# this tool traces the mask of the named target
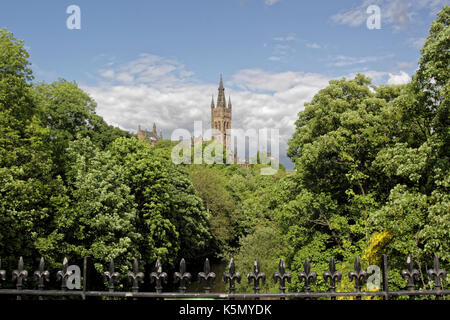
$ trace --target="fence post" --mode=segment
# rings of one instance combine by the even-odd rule
[[[180,262],[179,271],[174,273],[174,282],[175,284],[179,282],[179,286],[178,289],[180,293],[185,293],[186,289],[186,288],[190,283],[190,281],[192,277],[190,273],[186,271],[186,263],[184,258],[182,258]]]
[[[403,279],[404,279],[408,278],[408,282],[407,287],[408,291],[414,291],[415,285],[415,281],[419,281],[419,273],[417,269],[414,269],[414,263],[411,257],[412,256],[408,256],[407,261],[407,269],[402,270],[401,273]],[[410,300],[414,300],[414,296],[410,294],[409,298]]]
[[[258,259],[256,259],[254,263],[254,271],[249,273],[247,277],[249,284],[253,279],[254,285],[254,294],[258,294],[260,290],[259,283],[261,279],[263,285],[265,284],[266,276],[264,273],[260,272],[260,265]],[[259,300],[258,296],[255,300]]]
[[[158,258],[156,262],[155,268],[155,272],[150,273],[150,281],[151,283],[155,282],[155,287],[156,293],[160,294],[161,293],[163,288],[162,286],[162,282],[167,283],[167,273],[163,272],[162,269],[162,265],[160,259]]]
[[[361,293],[361,288],[364,282],[367,281],[367,275],[366,271],[362,270],[361,271],[361,266],[360,262],[359,257],[356,257],[354,266],[355,270],[349,272],[349,277],[350,283],[354,278],[355,282],[355,288],[357,293]],[[359,295],[355,297],[357,300],[361,300],[361,296]]]
[[[435,290],[437,291],[435,299],[440,301],[441,295],[439,292],[440,291],[442,286],[441,283],[441,278],[445,280],[446,271],[442,269],[440,269],[440,265],[439,260],[436,254],[434,255],[433,268],[428,270],[428,274],[429,280],[433,280],[434,279],[435,286]]]
[[[128,278],[129,280],[132,284],[132,292],[136,294],[139,290],[139,283],[142,283],[144,280],[144,273],[139,271],[138,259],[134,259],[133,263],[132,272],[128,272]],[[133,298],[134,301],[137,298]]]
[[[229,282],[229,293],[234,295],[235,291],[235,282],[236,280],[239,284],[241,280],[241,274],[237,272],[235,267],[234,260],[235,259],[231,258],[229,266],[229,271],[224,273],[223,278],[226,284],[228,280]],[[231,300],[235,298],[230,298]]]
[[[280,290],[284,295],[285,291],[285,283],[286,279],[290,284],[291,282],[291,273],[287,272],[285,272],[285,264],[283,259],[280,259],[279,266],[279,271],[274,273],[273,278],[276,285],[278,279],[280,284],[279,287]],[[283,298],[282,296],[281,300],[285,300],[284,296]]]
[[[63,292],[67,291],[67,280],[70,275],[70,274],[68,271],[68,261],[66,257],[65,257],[63,261],[62,270],[58,271],[57,274],[57,280],[60,280],[61,282],[61,289]],[[67,299],[66,298],[63,294],[62,299],[63,300]]]
[[[45,264],[44,259],[45,258],[41,257],[38,270],[34,272],[34,276],[36,280],[37,282],[38,280],[38,289],[39,291],[43,291],[45,286],[45,281],[49,282],[49,277],[50,275],[48,271],[46,270],[45,269]],[[42,296],[38,296],[38,299],[41,300],[44,298]]]
[[[204,271],[198,273],[198,280],[204,282],[204,291],[205,293],[209,293],[211,288],[211,284],[213,284],[216,277],[215,273],[211,271],[209,260],[207,257],[204,264]]]
[[[329,279],[330,285],[329,284],[329,289],[331,293],[335,293],[336,291],[336,282],[340,282],[342,278],[342,274],[338,271],[336,271],[335,262],[333,256],[330,260],[329,265],[329,271],[324,272],[323,276],[326,283],[328,278]],[[331,297],[331,300],[336,300],[336,297]]]
[[[84,257],[83,262],[83,288],[82,299],[85,300],[86,300],[86,294],[88,283],[88,270],[89,266],[88,265],[88,261],[89,257]]]
[[[383,254],[382,257],[382,266],[383,280],[382,284],[383,286],[384,296],[384,300],[388,300],[389,299],[388,288],[388,281],[389,283],[388,276],[388,263],[386,254]]]
[[[120,278],[120,273],[116,272],[115,271],[114,261],[112,257],[110,260],[109,269],[109,271],[104,272],[104,280],[108,282],[108,291],[110,292],[114,292],[115,284]]]
[[[5,281],[6,276],[6,272],[5,270],[1,270],[1,257],[0,259],[0,281]],[[1,289],[1,285],[0,283],[0,287]]]
[[[309,258],[306,258],[304,266],[304,272],[300,272],[298,275],[298,278],[300,282],[305,281],[304,290],[307,293],[311,292],[310,291],[310,285],[315,282],[317,278],[317,274],[315,272],[311,272],[310,269],[310,262]],[[310,298],[305,298],[308,299]]]
[[[28,273],[29,272],[24,269],[24,264],[23,259],[21,256],[19,259],[18,266],[17,270],[14,270],[13,273],[12,279],[13,281],[16,280],[16,286],[17,290],[22,290],[23,288],[23,281],[26,281],[27,279]],[[17,295],[17,300],[21,300],[21,295]]]

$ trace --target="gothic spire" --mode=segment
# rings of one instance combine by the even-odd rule
[[[215,108],[214,101],[214,95],[212,95],[211,106],[211,108]]]
[[[223,86],[222,73],[220,76],[220,82],[218,92],[219,90],[217,101],[217,107],[226,108],[226,101],[224,91],[225,90]]]
[[[230,108],[231,110],[232,106],[231,101],[231,97],[229,96],[228,104],[228,108]]]

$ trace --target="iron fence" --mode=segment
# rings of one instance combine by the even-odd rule
[[[248,273],[247,278],[249,284],[253,283],[253,293],[236,293],[236,283],[240,283],[243,277],[236,269],[234,259],[230,261],[228,271],[223,274],[222,279],[228,286],[228,293],[211,293],[211,287],[216,279],[216,275],[211,269],[209,260],[205,259],[203,271],[197,273],[197,280],[203,283],[203,293],[191,293],[185,291],[193,279],[192,274],[187,271],[185,259],[181,259],[178,272],[173,272],[172,283],[178,286],[178,292],[163,292],[164,286],[168,284],[169,278],[168,274],[162,270],[161,260],[157,260],[154,270],[146,277],[145,273],[140,271],[138,260],[133,260],[132,269],[126,276],[131,286],[131,291],[117,291],[117,286],[121,279],[120,273],[116,271],[113,259],[109,261],[108,271],[104,272],[103,277],[105,286],[99,291],[91,290],[89,285],[88,256],[83,261],[83,273],[81,277],[81,268],[75,265],[69,266],[69,261],[65,257],[61,269],[56,274],[56,281],[60,282],[59,289],[45,289],[46,283],[50,282],[50,273],[45,268],[45,261],[41,258],[38,269],[31,275],[35,280],[34,288],[26,288],[25,283],[29,276],[28,271],[24,269],[23,257],[19,259],[17,269],[12,271],[11,276],[15,289],[0,288],[0,297],[12,296],[19,300],[25,296],[41,300],[45,297],[56,297],[62,299],[69,297],[77,297],[84,300],[89,297],[101,297],[133,299],[147,298],[166,299],[200,298],[227,299],[308,299],[327,298],[334,300],[339,297],[354,297],[359,300],[363,297],[382,297],[385,301],[392,297],[407,296],[411,300],[419,296],[431,296],[438,300],[450,294],[450,290],[444,290],[442,280],[446,279],[446,271],[441,269],[438,257],[434,255],[433,268],[427,271],[428,279],[434,283],[434,290],[415,290],[416,285],[419,281],[419,271],[415,269],[413,260],[408,256],[406,267],[401,273],[402,278],[408,281],[405,289],[400,291],[390,291],[388,280],[388,261],[386,255],[382,255],[381,286],[379,291],[362,291],[362,287],[367,281],[370,274],[367,270],[362,270],[359,257],[355,258],[354,269],[348,273],[349,282],[354,282],[355,292],[337,292],[337,286],[342,280],[343,276],[341,272],[337,271],[334,259],[329,261],[329,270],[323,273],[323,279],[328,286],[328,292],[311,292],[311,286],[318,279],[318,275],[312,271],[310,260],[306,259],[303,271],[297,274],[298,280],[303,284],[303,292],[286,292],[286,282],[290,283],[293,275],[286,271],[284,260],[280,259],[279,270],[272,275],[272,281],[279,284],[279,293],[261,293],[260,285],[269,280],[261,270],[258,260],[255,261],[252,272]],[[156,291],[140,291],[140,287],[147,278]],[[0,259],[0,283],[6,281],[6,271],[1,269]]]

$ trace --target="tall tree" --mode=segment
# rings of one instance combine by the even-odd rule
[[[175,167],[169,160],[160,156],[160,152],[155,154],[151,146],[144,142],[135,138],[119,138],[111,144],[110,149],[113,156],[124,168],[131,194],[134,196],[137,212],[137,230],[143,238],[139,245],[139,250],[148,262],[152,262],[158,257],[168,263],[173,263],[180,254],[189,259],[201,255],[208,245],[210,238],[207,221],[207,216],[201,201],[196,195],[186,173]]]
[[[40,124],[34,101],[30,82],[33,78],[27,52],[23,46],[23,42],[16,39],[3,28],[0,32],[0,255],[13,260],[15,255],[21,254],[25,258],[33,255],[33,242],[37,233],[41,232],[46,227],[50,213],[58,197],[58,193],[61,189],[61,181],[53,180],[51,176],[52,165],[51,154],[47,149],[47,145],[49,138],[49,131]]]
[[[432,263],[433,254],[437,254],[444,268],[450,264],[450,232],[450,197],[449,111],[450,65],[450,54],[448,50],[450,43],[450,6],[445,6],[431,26],[430,33],[423,48],[418,70],[412,81],[411,90],[396,101],[397,112],[402,114],[399,120],[406,127],[415,128],[417,132],[414,139],[409,139],[381,150],[374,165],[395,184],[389,194],[389,198],[385,205],[372,215],[369,222],[373,229],[375,239],[382,234],[384,239],[376,246],[369,246],[367,254],[375,260],[379,259],[382,252],[388,252],[392,259],[391,268],[398,272],[404,264],[404,256],[411,255],[418,265],[423,286],[428,285],[426,270]],[[398,277],[392,281],[401,288],[404,282]]]
[[[51,265],[60,264],[60,257],[66,256],[73,260],[80,260],[86,256],[90,256],[95,260],[97,268],[102,272],[102,266],[113,257],[118,268],[125,272],[133,258],[141,258],[136,244],[141,238],[136,229],[137,215],[133,197],[127,184],[125,170],[112,155],[109,151],[102,151],[91,142],[89,138],[84,138],[80,138],[71,142],[66,150],[68,162],[66,176],[67,176],[66,199],[57,209],[46,233],[40,234],[36,242],[36,247]]]
[[[92,142],[103,150],[113,141],[117,138],[125,136],[130,137],[130,134],[117,128],[107,125],[103,118],[96,114],[96,103],[87,93],[80,89],[76,83],[62,79],[48,84],[43,82],[34,85],[33,90],[36,103],[39,108],[39,113],[42,124],[50,130],[50,139],[48,147],[52,152],[56,168],[55,174],[64,175],[64,162],[67,160],[65,150],[68,146],[70,141],[75,140],[77,135],[90,138]]]

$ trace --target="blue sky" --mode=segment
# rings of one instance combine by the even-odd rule
[[[281,148],[284,153],[287,140],[293,132],[297,113],[330,79],[353,76],[357,72],[363,72],[372,77],[376,84],[391,83],[405,83],[416,70],[421,48],[437,12],[450,0],[350,0],[346,1],[252,0],[230,0],[98,1],[75,0],[31,1],[2,1],[0,8],[0,27],[5,27],[18,38],[24,40],[29,51],[36,81],[54,81],[60,77],[75,81],[98,102],[98,111],[108,122],[128,130],[136,130],[138,123],[150,128],[154,121],[167,137],[174,128],[192,128],[194,119],[208,121],[209,107],[212,93],[216,96],[219,74],[223,74],[227,94],[231,94],[234,110],[233,127],[278,127],[283,140]],[[66,26],[66,8],[73,3],[81,8],[81,30],[69,30]],[[381,10],[381,29],[369,30],[366,25],[368,5],[378,5]]]

